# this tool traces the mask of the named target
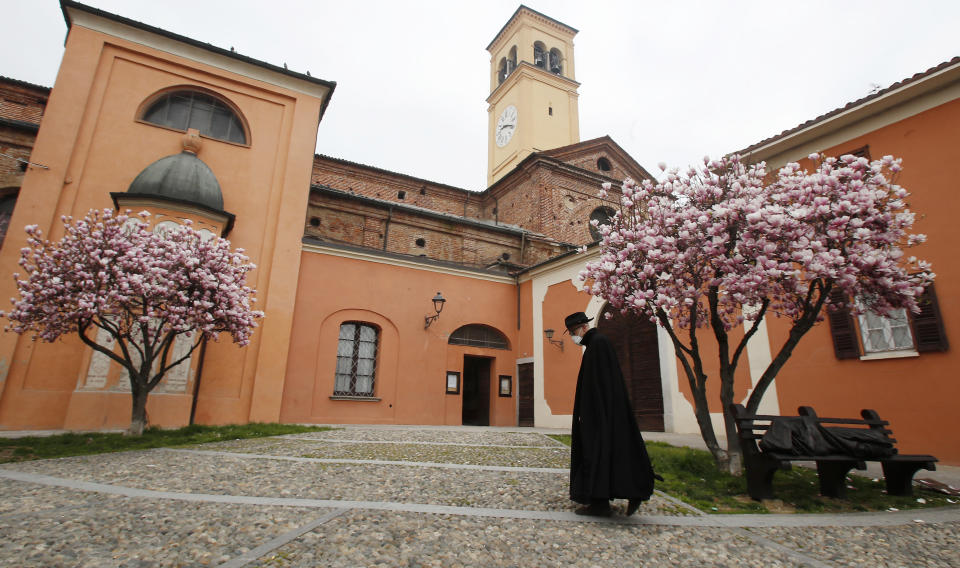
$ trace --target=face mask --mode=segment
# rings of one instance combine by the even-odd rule
[[[578,335],[571,335],[571,339],[576,345],[580,345],[582,340],[582,337]]]

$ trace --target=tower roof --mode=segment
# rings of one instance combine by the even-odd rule
[[[192,203],[218,211],[223,211],[223,199],[219,183],[210,168],[193,153],[185,151],[180,153],[162,158],[149,165],[134,179],[127,190],[128,194],[150,195],[178,201]]]
[[[498,32],[486,49],[489,51],[494,44],[502,37],[510,26],[521,14],[526,13],[533,16],[542,21],[566,32],[572,36],[577,34],[578,30],[548,16],[521,4],[515,12]]]

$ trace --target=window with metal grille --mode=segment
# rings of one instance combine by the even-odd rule
[[[459,328],[452,333],[449,338],[448,343],[455,345],[463,345],[499,349],[509,349],[509,343],[506,337],[497,330],[491,327],[480,324],[469,324]]]
[[[337,355],[337,363],[334,396],[363,396],[374,397],[376,362],[379,332],[378,328],[371,324],[362,322],[343,322],[340,327]]]
[[[194,91],[184,90],[166,94],[151,104],[141,118],[146,122],[182,131],[192,128],[197,129],[202,136],[246,145],[247,139],[241,120],[227,104],[210,95]]]

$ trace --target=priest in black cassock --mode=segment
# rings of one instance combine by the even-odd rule
[[[615,350],[608,339],[596,329],[589,326],[591,320],[582,312],[577,312],[565,318],[565,325],[574,342],[585,347],[577,383],[572,428],[570,487],[570,499],[585,506],[578,508],[576,514],[607,517],[611,514],[610,499],[628,499],[626,514],[631,515],[652,495],[655,475],[629,401],[624,380]]]

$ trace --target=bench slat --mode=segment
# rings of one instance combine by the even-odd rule
[[[884,426],[889,425],[889,421],[883,420],[848,419],[840,418],[836,418],[816,417],[815,419],[820,423],[843,424],[852,424]]]
[[[847,455],[800,456],[767,452],[763,452],[763,455],[782,461],[810,461],[814,462],[819,461],[849,461],[853,462],[870,461],[880,461],[867,458],[860,458]]]

